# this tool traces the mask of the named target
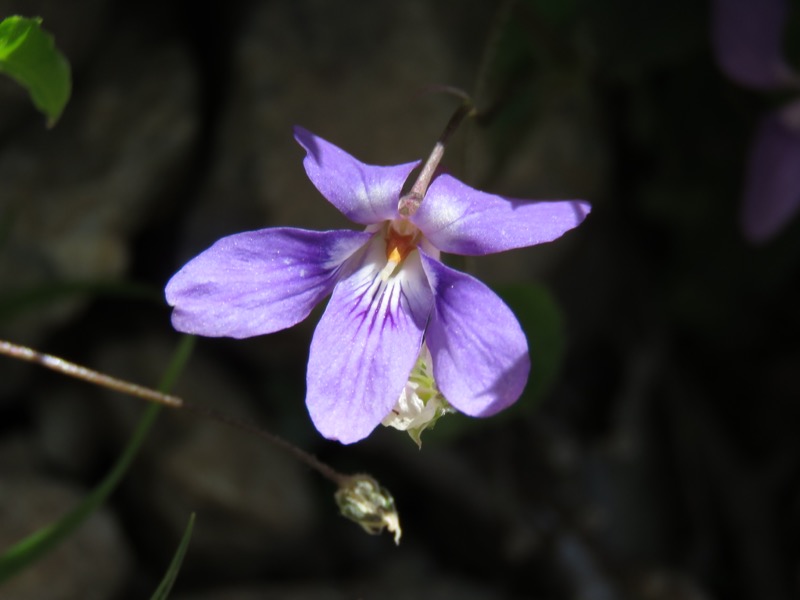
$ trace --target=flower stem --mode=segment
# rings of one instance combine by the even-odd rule
[[[460,93],[457,95],[462,98],[463,102],[454,112],[423,166],[410,191],[399,199],[398,212],[402,217],[411,217],[418,209],[425,195],[438,166],[444,154],[446,145],[452,135],[467,116],[471,116],[476,112],[470,97]]]
[[[104,503],[117,488],[140,450],[161,409],[160,405],[152,403],[144,413],[120,456],[106,475],[84,498],[80,503],[57,520],[45,525],[4,551],[0,557],[0,585],[7,580],[46,554],[64,540]],[[181,340],[159,384],[159,389],[165,392],[172,387],[187,361],[191,352],[194,338],[185,335]],[[58,365],[57,361],[40,359],[53,359],[24,347],[0,341],[0,351],[10,356],[46,365]],[[59,371],[59,367],[48,366]],[[73,373],[79,372],[73,369]]]
[[[40,365],[59,373],[119,392],[146,400],[175,408],[181,407],[183,402],[180,398],[155,390],[103,374],[52,355],[42,353],[27,347],[6,341],[0,339],[0,353],[11,357]]]
[[[313,455],[279,436],[252,424],[224,414],[210,408],[194,405],[179,399],[181,403],[180,407],[190,412],[213,419],[242,430],[258,437],[289,453],[295,458],[338,486],[342,486],[350,480],[352,476],[340,473],[328,465],[322,462]]]
[[[352,476],[341,474],[309,453],[274,434],[251,424],[217,412],[212,409],[193,405],[178,397],[104,374],[52,355],[42,353],[27,347],[0,339],[0,353],[10,357],[40,365],[56,372],[128,395],[175,409],[182,409],[217,420],[257,436],[282,449],[340,487],[349,481]]]

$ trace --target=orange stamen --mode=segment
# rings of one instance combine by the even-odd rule
[[[386,251],[387,263],[381,272],[381,277],[385,282],[392,275],[399,265],[403,262],[410,252],[416,248],[415,242],[417,235],[416,230],[407,235],[400,234],[391,224],[388,228],[386,240]]]
[[[390,228],[388,234],[386,253],[388,261],[398,264],[404,260],[407,256],[416,246],[414,243],[415,234],[407,235],[402,235],[396,232],[394,229]]]

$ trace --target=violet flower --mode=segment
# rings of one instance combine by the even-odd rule
[[[509,199],[475,190],[446,174],[436,175],[418,205],[400,215],[398,204],[405,181],[419,162],[390,166],[369,166],[302,128],[296,128],[294,136],[307,153],[303,163],[308,177],[326,199],[352,221],[367,227],[362,231],[340,230],[319,232],[285,227],[270,228],[226,236],[186,264],[166,286],[166,299],[174,308],[171,321],[177,330],[198,335],[244,338],[283,330],[305,319],[317,303],[332,295],[312,338],[307,369],[307,407],[315,427],[326,437],[347,444],[361,440],[390,415],[404,391],[421,352],[429,350],[433,375],[440,392],[457,411],[476,417],[490,416],[514,403],[523,391],[530,367],[526,339],[515,316],[502,300],[481,282],[440,262],[440,253],[481,255],[552,241],[580,223],[590,211],[588,204],[578,201],[538,202]]]
[[[740,222],[745,236],[752,242],[764,242],[777,235],[800,209],[800,99],[763,117],[758,126],[746,169],[746,180]],[[712,39],[715,56],[720,67],[727,76],[741,85],[759,90],[798,90],[800,78],[784,58],[782,49],[783,31],[788,14],[789,6],[787,0],[713,0]]]

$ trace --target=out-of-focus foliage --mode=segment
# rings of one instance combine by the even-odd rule
[[[532,409],[543,399],[558,376],[566,346],[564,319],[557,302],[545,286],[529,283],[500,286],[496,291],[513,310],[527,336],[531,361],[531,371],[527,385],[520,402],[523,409]]]
[[[69,63],[55,46],[53,37],[41,28],[42,19],[11,16],[0,21],[0,72],[5,73],[27,89],[34,104],[47,118],[48,126],[52,127],[62,114],[71,93],[71,79]]]
[[[177,577],[182,563],[190,542],[195,520],[195,514],[191,513],[183,536],[164,577],[150,600],[166,600],[169,596],[170,592]]]

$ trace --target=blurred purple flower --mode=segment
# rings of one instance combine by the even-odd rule
[[[800,209],[800,102],[796,102],[763,117],[758,125],[747,167],[745,189],[740,221],[745,236],[754,243],[765,242],[777,234]],[[800,78],[785,60],[782,50],[783,31],[790,6],[786,0],[713,0],[712,37],[714,52],[720,67],[727,76],[741,85],[760,90],[797,90]]]
[[[474,278],[445,266],[439,259],[441,251],[465,255],[481,255],[552,241],[582,222],[591,208],[581,201],[538,202],[510,199],[477,191],[446,174],[435,176],[417,211],[406,219],[398,214],[398,204],[403,186],[417,162],[385,167],[364,164],[337,147],[299,127],[294,136],[307,153],[304,164],[307,175],[323,196],[352,221],[367,226],[364,231],[338,230],[320,232],[281,227],[235,234],[221,239],[185,265],[166,285],[166,299],[174,308],[172,319],[175,329],[193,334],[242,338],[283,330],[305,319],[317,303],[333,293],[312,339],[307,370],[307,407],[317,429],[328,438],[351,444],[364,438],[392,411],[410,377],[424,340],[432,357],[434,377],[442,394],[457,410],[472,416],[490,416],[517,401],[528,378],[529,362],[526,338],[511,310],[489,288]]]

